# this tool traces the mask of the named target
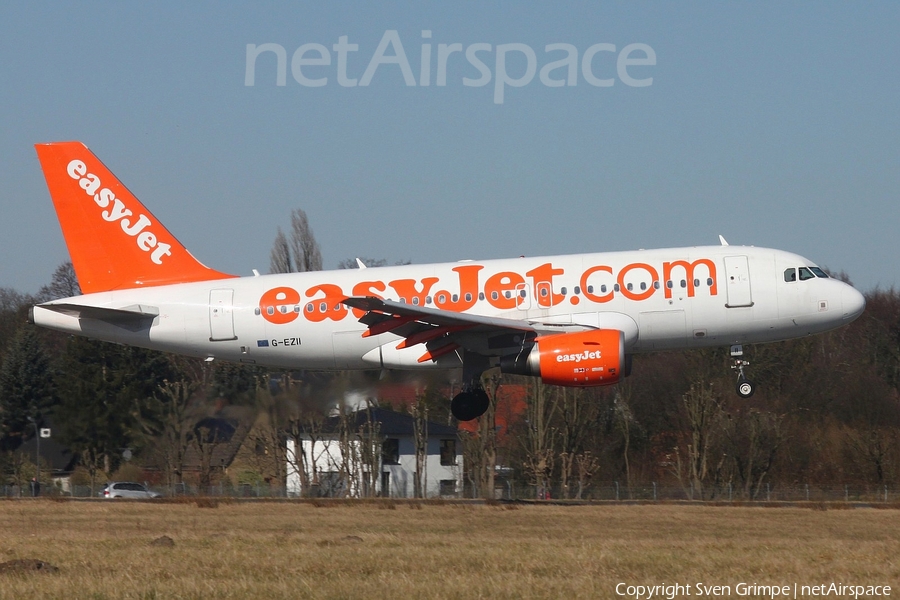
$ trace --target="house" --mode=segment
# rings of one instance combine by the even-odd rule
[[[21,443],[14,453],[18,461],[26,461],[33,464],[39,454],[40,457],[41,481],[46,483],[48,478],[61,491],[67,493],[71,491],[70,478],[77,461],[77,456],[68,448],[59,443],[56,438],[51,435],[52,429],[50,419],[44,418],[39,436],[32,436]]]
[[[380,408],[365,408],[357,411],[330,417],[318,423],[310,423],[296,439],[287,438],[287,493],[294,496],[307,495],[333,497],[456,497],[462,492],[463,482],[462,447],[455,427],[417,419],[413,415]]]

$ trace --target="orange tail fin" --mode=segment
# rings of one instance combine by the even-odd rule
[[[195,259],[85,145],[79,142],[59,142],[35,145],[37,152],[81,289],[85,294],[120,289],[229,278],[233,276],[210,269]]]

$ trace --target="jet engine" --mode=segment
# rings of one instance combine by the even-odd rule
[[[615,384],[630,373],[630,358],[625,355],[624,332],[612,329],[599,329],[587,331],[537,337],[533,345],[523,348],[519,353],[503,356],[500,360],[500,372],[540,377],[544,383],[562,386],[585,387]]]

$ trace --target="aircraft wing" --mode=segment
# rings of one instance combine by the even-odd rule
[[[537,336],[555,334],[576,330],[584,330],[585,326],[569,324],[558,325],[542,323],[537,321],[484,316],[419,306],[373,297],[349,297],[342,302],[346,305],[366,312],[359,320],[369,328],[362,335],[366,337],[389,332],[404,338],[398,345],[398,349],[408,348],[418,344],[425,344],[427,351],[418,361],[435,360],[439,357],[460,348],[488,356],[503,354],[502,349],[517,349],[534,340]]]

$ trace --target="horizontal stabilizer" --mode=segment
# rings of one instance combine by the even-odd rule
[[[131,322],[138,322],[150,319],[151,320],[159,315],[159,311],[157,307],[142,305],[134,305],[122,308],[114,308],[100,307],[67,303],[45,303],[37,306],[76,318],[86,318],[104,321],[116,324],[121,324]]]

